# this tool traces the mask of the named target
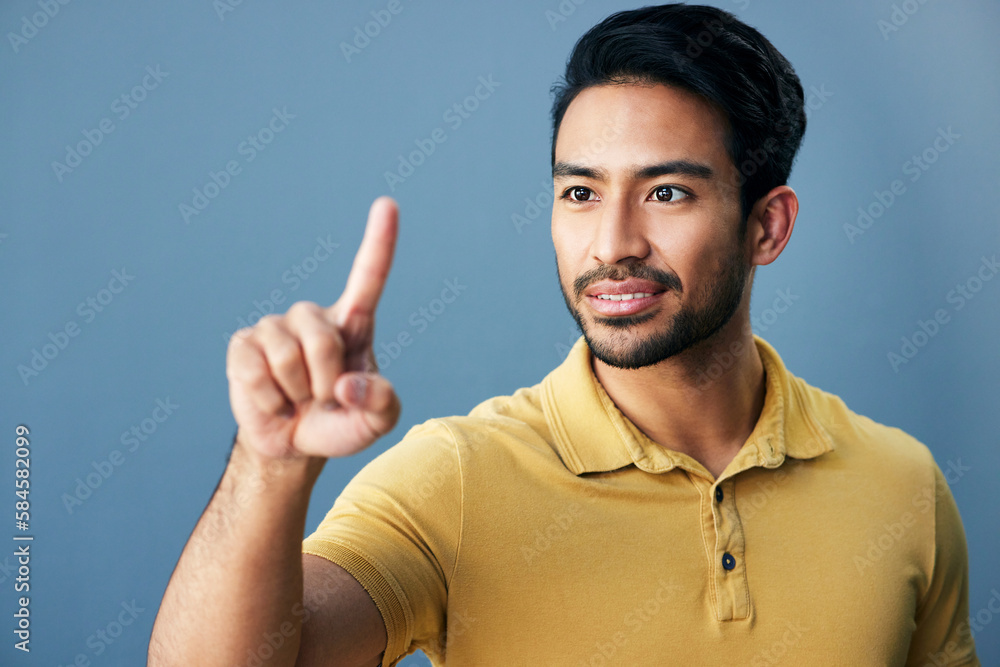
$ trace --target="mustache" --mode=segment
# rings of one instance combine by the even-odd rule
[[[683,289],[679,277],[674,274],[663,271],[644,265],[636,265],[628,267],[624,267],[609,265],[604,265],[583,274],[574,280],[573,287],[577,298],[581,297],[587,287],[596,282],[603,280],[610,280],[619,281],[634,278],[657,283],[666,291],[674,290],[681,293]]]

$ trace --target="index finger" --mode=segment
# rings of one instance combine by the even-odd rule
[[[357,315],[373,316],[389,273],[398,232],[398,204],[389,196],[383,196],[376,199],[371,206],[363,238],[349,274],[344,292],[336,304],[337,326],[342,326],[351,317]]]

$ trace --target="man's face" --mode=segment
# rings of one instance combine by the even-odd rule
[[[726,118],[720,111],[696,95],[672,86],[606,85],[585,89],[570,103],[559,129],[555,152],[552,232],[561,289],[567,306],[596,358],[617,368],[638,368],[658,363],[712,336],[730,321],[743,299],[751,271],[742,231],[737,174],[725,147]]]

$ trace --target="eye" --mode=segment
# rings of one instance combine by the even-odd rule
[[[574,186],[565,190],[560,199],[566,199],[570,201],[584,202],[588,201],[592,201],[591,196],[596,194],[591,189],[583,186]]]
[[[656,201],[663,202],[668,202],[679,201],[689,197],[690,194],[674,186],[667,186],[665,185],[655,188],[652,195]]]

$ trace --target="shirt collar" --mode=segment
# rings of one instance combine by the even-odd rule
[[[680,467],[701,475],[707,475],[705,468],[688,455],[660,446],[649,438],[618,409],[594,374],[591,365],[592,352],[581,335],[563,362],[542,380],[542,397],[546,418],[564,463],[575,474],[611,471],[633,464],[646,472],[658,473]],[[776,468],[788,457],[803,459],[813,458],[834,449],[832,438],[810,406],[809,386],[789,372],[772,346],[755,334],[754,340],[766,373],[765,402],[756,426],[736,456],[719,478],[728,477],[753,466]]]

